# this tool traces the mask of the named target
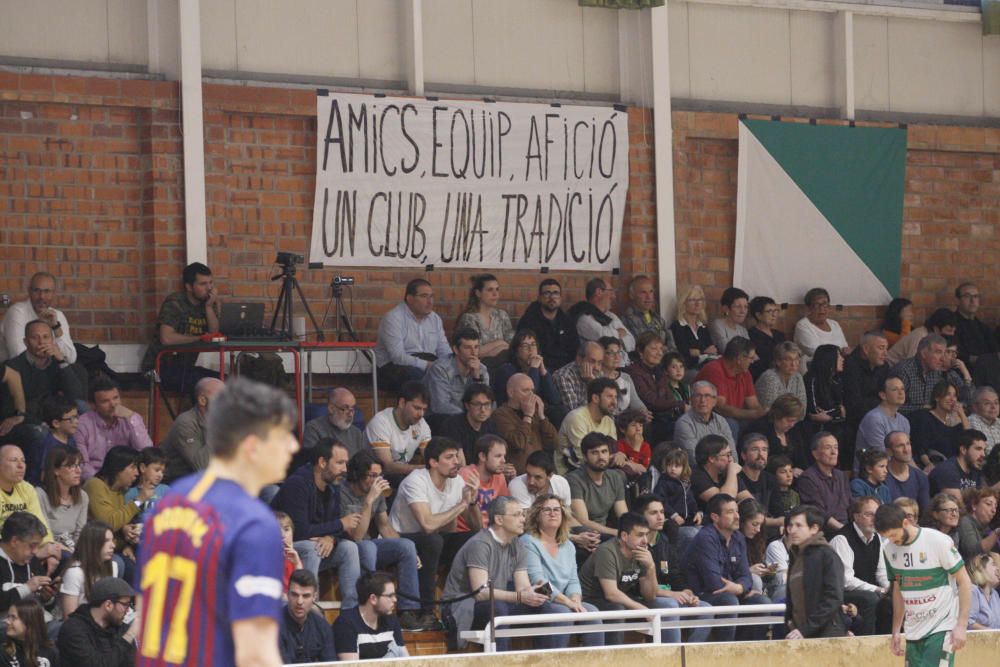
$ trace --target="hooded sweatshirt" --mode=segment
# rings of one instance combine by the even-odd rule
[[[25,583],[34,575],[30,568],[30,562],[22,565],[13,562],[1,545],[0,548],[0,609],[5,609],[18,600],[30,597],[34,595]]]

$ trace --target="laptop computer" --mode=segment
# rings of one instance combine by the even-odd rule
[[[230,338],[262,337],[263,333],[264,303],[236,302],[223,302],[221,310],[219,327],[221,333]]]

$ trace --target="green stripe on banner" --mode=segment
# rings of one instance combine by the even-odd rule
[[[892,295],[899,294],[901,258],[901,238],[907,140],[906,130],[897,128],[868,128],[754,120],[744,120],[748,128]]]
[[[598,7],[614,9],[644,9],[665,6],[665,0],[578,0],[580,7]]]

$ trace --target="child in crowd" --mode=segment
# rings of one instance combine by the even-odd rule
[[[73,448],[77,447],[74,436],[77,430],[79,422],[78,410],[74,402],[64,397],[56,395],[44,400],[42,406],[42,419],[49,430],[35,447],[26,450],[29,457],[26,474],[27,481],[37,486],[41,485],[41,475],[48,451],[56,445],[66,445]]]
[[[633,410],[626,410],[616,418],[618,432],[621,436],[618,442],[618,450],[613,459],[612,465],[619,468],[631,478],[637,477],[645,473],[650,464],[652,456],[651,445],[644,439],[644,432],[645,420],[641,412]]]
[[[690,406],[690,386],[685,383],[684,379],[686,372],[686,368],[683,357],[678,353],[668,353],[664,358],[662,363],[666,371],[669,382],[668,383],[675,399],[682,401],[684,405],[675,409],[673,417],[678,418],[685,413]]]
[[[889,490],[885,483],[888,475],[888,453],[883,450],[871,449],[862,449],[858,455],[862,475],[853,479],[850,484],[852,497],[860,497],[871,496],[876,497],[883,505],[892,502]]]
[[[771,496],[768,515],[778,517],[783,516],[793,508],[801,504],[800,496],[792,487],[794,480],[793,462],[786,456],[780,455],[772,458],[769,463],[769,468],[778,480],[778,491]]]
[[[677,554],[684,554],[700,528],[704,514],[699,510],[690,482],[691,470],[686,450],[679,447],[671,447],[663,457],[662,473],[652,494],[663,502],[666,518],[678,526],[678,538]]]
[[[274,516],[278,520],[281,530],[284,553],[284,565],[283,582],[285,595],[287,594],[290,578],[293,572],[303,567],[302,562],[293,545],[293,540],[294,526],[291,518],[287,513],[280,511],[275,511]]]
[[[128,490],[125,495],[125,503],[136,502],[141,487],[154,488],[153,496],[142,504],[142,510],[134,522],[140,524],[171,487],[162,483],[166,468],[166,457],[159,447],[149,447],[142,450],[137,461],[137,465],[139,473],[137,483]]]

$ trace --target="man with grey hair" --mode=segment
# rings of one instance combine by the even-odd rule
[[[649,276],[639,275],[632,278],[628,286],[630,304],[622,318],[624,324],[637,340],[641,334],[647,331],[652,331],[663,341],[666,352],[676,352],[677,349],[668,323],[656,309],[655,287],[654,282]]]
[[[813,505],[821,510],[827,518],[824,531],[830,539],[848,523],[848,510],[851,499],[849,474],[837,468],[839,452],[839,444],[837,439],[831,432],[821,431],[813,436],[810,447],[815,463],[801,474],[798,480],[798,490],[803,504]]]
[[[587,387],[592,380],[603,376],[604,348],[594,341],[583,341],[578,348],[575,360],[553,372],[553,381],[558,390],[561,406],[565,413],[588,404]]]
[[[635,350],[636,339],[611,308],[615,298],[615,290],[599,277],[589,280],[585,288],[585,300],[574,305],[570,311],[571,318],[576,318],[576,329],[580,341],[596,341],[601,338],[608,336],[620,339],[626,352],[630,353]]]
[[[196,382],[194,389],[195,405],[178,416],[160,447],[167,459],[164,481],[169,484],[178,479],[207,467],[211,453],[206,440],[206,417],[212,400],[225,385],[220,379],[207,377]]]
[[[945,377],[946,369],[945,357],[947,342],[943,336],[936,334],[929,334],[920,341],[917,348],[917,354],[912,358],[903,360],[892,369],[891,375],[903,380],[906,397],[906,402],[898,411],[907,416],[930,405],[933,387]],[[969,386],[969,382],[963,379],[958,390]]]
[[[898,411],[906,400],[905,386],[901,378],[887,376],[884,380],[879,393],[880,403],[863,417],[857,429],[856,446],[856,452],[866,449],[874,449],[883,450],[886,437],[890,432],[899,431],[908,435],[911,430],[909,420]],[[854,470],[858,470],[859,463],[855,455]]]
[[[976,389],[972,397],[972,413],[969,417],[970,428],[980,431],[987,436],[987,455],[992,449],[1000,440],[1000,421],[998,417],[1000,413],[1000,396],[991,386],[983,386]]]
[[[732,431],[726,419],[715,412],[718,394],[715,385],[708,381],[702,380],[694,383],[691,389],[691,406],[687,412],[679,418],[675,425],[674,436],[674,444],[683,448],[688,452],[689,462],[695,462],[695,446],[704,436],[712,434],[722,436],[729,442],[731,447],[735,447]]]
[[[500,495],[488,507],[488,526],[466,542],[453,559],[442,596],[447,599],[476,593],[473,597],[446,606],[444,613],[453,616],[459,635],[459,648],[466,643],[460,639],[461,632],[485,627],[491,617],[491,606],[495,607],[495,616],[568,612],[568,608],[552,603],[548,594],[540,591],[545,581],[530,582],[527,553],[519,538],[524,532],[526,513],[516,499]],[[562,635],[537,636],[535,643],[536,648],[562,648],[568,644],[568,636]],[[497,650],[510,650],[510,638],[496,638]],[[488,581],[494,585],[492,604]]]
[[[344,387],[332,388],[328,395],[327,414],[307,422],[303,431],[302,450],[308,450],[324,439],[332,439],[344,444],[351,456],[368,447],[368,441],[364,433],[353,424],[358,402],[352,392]]]
[[[848,432],[852,433],[856,431],[864,416],[881,402],[880,394],[885,379],[889,373],[889,367],[886,363],[889,344],[882,330],[873,330],[864,333],[858,346],[844,360],[844,367],[842,379],[844,401]]]

